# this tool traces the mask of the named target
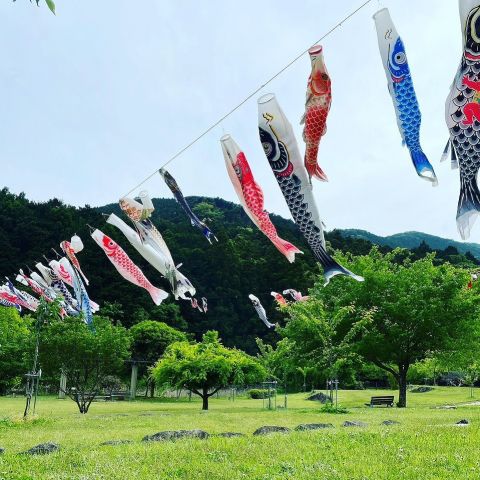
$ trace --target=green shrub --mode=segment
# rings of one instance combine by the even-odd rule
[[[252,399],[263,399],[268,398],[273,395],[273,392],[270,392],[266,389],[252,389],[248,391],[247,392],[247,396]]]
[[[350,412],[344,407],[340,406],[341,405],[336,406],[330,403],[326,403],[321,409],[321,412],[324,413],[342,414],[346,414]]]

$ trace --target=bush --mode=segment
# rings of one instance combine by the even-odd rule
[[[254,399],[265,399],[270,397],[273,396],[273,392],[270,392],[266,389],[252,389],[246,392],[249,398]]]
[[[350,412],[344,407],[340,406],[341,405],[336,406],[330,403],[326,403],[321,409],[321,412],[324,413],[342,414],[346,414]]]

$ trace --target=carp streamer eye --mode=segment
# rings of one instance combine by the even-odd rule
[[[471,34],[472,38],[476,43],[480,43],[480,10],[479,8],[472,18],[471,23]]]
[[[406,56],[404,52],[400,52],[395,55],[395,60],[397,64],[404,64],[406,61]]]
[[[329,79],[329,76],[325,73],[322,74],[322,79],[326,81]]]

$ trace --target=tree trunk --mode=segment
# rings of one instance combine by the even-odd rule
[[[397,379],[399,387],[399,398],[397,406],[400,408],[405,408],[407,405],[407,378],[408,366],[399,366],[399,373]]]
[[[152,379],[150,382],[150,398],[154,398],[155,390],[155,383]]]
[[[202,396],[201,394],[202,400],[202,410],[208,410],[208,399],[209,401],[208,389],[207,387],[203,387]]]

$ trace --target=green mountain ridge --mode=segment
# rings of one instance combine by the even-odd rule
[[[412,231],[394,234],[387,236],[380,236],[365,230],[359,229],[344,229],[340,231],[343,236],[364,239],[374,244],[386,246],[393,248],[406,248],[411,250],[417,248],[423,243],[427,244],[432,250],[444,250],[450,247],[456,248],[460,253],[465,254],[469,252],[478,259],[480,259],[480,244],[474,243],[466,243],[444,238],[421,232]]]

